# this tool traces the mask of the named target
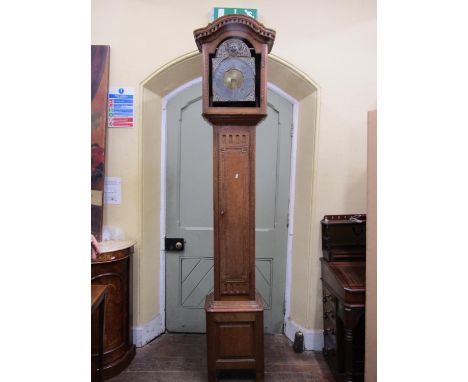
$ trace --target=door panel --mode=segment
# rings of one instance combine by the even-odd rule
[[[166,252],[166,326],[169,331],[180,332],[205,332],[204,296],[213,291],[213,207],[212,152],[212,127],[202,119],[201,83],[188,88],[170,100],[167,105],[166,237],[182,237],[186,240],[184,252]],[[287,224],[291,146],[292,104],[275,93],[268,91],[268,117],[257,127],[256,188],[256,288],[265,300],[265,312],[264,317],[266,333],[282,333],[285,282],[287,239]]]

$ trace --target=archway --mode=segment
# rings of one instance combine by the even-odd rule
[[[158,69],[141,82],[140,87],[141,102],[139,139],[140,157],[139,175],[141,187],[140,204],[141,239],[139,267],[137,284],[139,291],[137,302],[140,315],[139,321],[150,323],[140,330],[140,347],[165,330],[164,238],[160,235],[166,219],[160,207],[166,204],[162,190],[161,171],[165,165],[164,145],[165,107],[165,100],[174,90],[198,77],[202,71],[201,55],[197,52],[191,52]],[[285,319],[287,328],[288,321],[305,323],[307,319],[303,315],[304,296],[308,295],[310,286],[301,284],[301,276],[297,281],[293,280],[293,274],[309,268],[312,257],[311,238],[311,225],[313,206],[315,168],[316,164],[320,89],[307,75],[286,61],[274,55],[269,55],[269,87],[291,98],[294,102],[293,145],[294,149],[291,166],[291,200],[286,285]],[[155,283],[155,273],[158,278]]]

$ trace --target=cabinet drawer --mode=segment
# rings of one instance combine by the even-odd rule
[[[324,332],[332,334],[336,336],[337,325],[336,324],[336,320],[334,319],[324,317],[323,325],[324,329]]]
[[[322,284],[323,292],[323,316],[325,321],[326,319],[335,321],[336,320],[337,312],[337,300],[335,296]]]
[[[331,292],[325,285],[326,284],[322,283],[322,301],[324,305],[324,306],[331,307],[336,307],[336,298]]]
[[[344,367],[343,347],[341,342],[343,337],[342,328],[342,323],[338,316],[338,310],[341,305],[337,299],[326,286],[322,283],[323,299],[323,322],[324,344],[323,353],[331,368],[336,371],[343,371]]]

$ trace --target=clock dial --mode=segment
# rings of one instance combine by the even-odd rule
[[[239,70],[235,69],[230,69],[225,73],[224,78],[224,85],[228,88],[232,90],[242,87],[242,86],[244,82],[244,77],[242,73]]]
[[[214,72],[213,81],[213,95],[214,101],[255,101],[255,78],[254,71],[250,62],[248,60],[251,58],[241,58],[229,57],[221,61]]]

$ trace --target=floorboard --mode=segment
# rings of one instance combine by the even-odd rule
[[[131,364],[119,375],[109,380],[109,382],[207,382],[206,357],[206,336],[202,334],[164,334],[145,346],[138,349],[135,357]],[[292,342],[283,335],[265,335],[265,382],[334,382],[333,377],[321,353],[312,351],[306,351],[302,353],[295,353],[292,348]],[[255,381],[254,375],[249,372],[235,371],[220,373],[218,381],[240,382]]]

